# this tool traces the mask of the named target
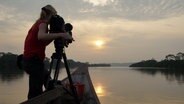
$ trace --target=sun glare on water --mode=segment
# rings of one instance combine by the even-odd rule
[[[97,86],[95,86],[95,90],[98,96],[100,97],[101,96],[105,96],[105,91],[103,86],[99,85]]]

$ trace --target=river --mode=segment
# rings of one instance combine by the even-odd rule
[[[125,67],[89,67],[89,70],[91,77],[93,83],[98,96],[100,100],[101,104],[184,104],[184,74],[182,73],[171,73],[167,71],[162,71],[166,69],[164,69],[144,68],[144,70],[140,69]],[[18,104],[26,99],[28,87],[28,75],[24,73],[19,75],[15,75],[11,73],[4,73],[0,72],[0,104]],[[65,78],[66,74],[65,70],[62,70],[60,75],[60,79]]]

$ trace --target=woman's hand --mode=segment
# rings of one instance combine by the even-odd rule
[[[72,36],[67,32],[63,34],[63,38],[67,40],[72,40],[73,41],[74,40]]]

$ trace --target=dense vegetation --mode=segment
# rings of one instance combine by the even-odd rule
[[[100,63],[102,64],[88,64],[89,67],[110,67],[112,65],[110,64]]]
[[[174,55],[172,54],[166,55],[165,59],[159,62],[154,59],[143,61],[136,63],[135,63],[129,66],[132,67],[159,67],[168,68],[172,68],[179,69],[184,68],[184,53],[179,52],[178,54]]]
[[[16,64],[16,59],[17,55],[10,53],[6,53],[0,52],[0,67],[1,71],[3,69],[11,69],[14,68],[12,69],[17,69]]]
[[[184,80],[184,53],[179,52],[178,54],[174,55],[172,54],[166,55],[165,59],[163,59],[163,60],[159,62],[154,59],[143,61],[130,65],[130,67],[136,67],[131,69],[135,70],[140,71],[140,72],[149,74],[153,75],[157,75],[155,74],[159,73],[165,76],[168,81],[176,81],[180,84],[183,84]]]
[[[8,52],[9,53],[0,52],[0,79],[4,81],[18,78],[23,76],[24,75],[24,71],[18,68],[17,63],[17,56],[19,55],[15,54]],[[71,69],[78,66],[82,64],[86,64],[87,63],[76,62],[73,60],[69,60],[67,61],[69,65],[69,66]],[[45,58],[44,62],[45,64],[45,68],[49,69],[50,67],[50,61],[52,61],[48,58]],[[62,61],[60,66],[63,67],[64,67],[64,63]],[[53,65],[53,68],[55,68],[55,65]],[[56,63],[55,61],[54,64]]]
[[[6,69],[7,70],[18,69],[16,62],[17,61],[17,57],[18,55],[8,52],[9,53],[0,52],[0,70]],[[80,62],[74,62],[76,61],[69,59],[71,60],[67,60],[68,63],[70,67],[75,67],[81,64],[85,64]],[[45,63],[45,67],[48,68],[49,68],[50,64],[50,60],[51,61],[49,58],[45,58],[44,63]],[[63,67],[64,67],[64,63],[62,61],[60,66]],[[56,63],[55,60],[54,63]]]
[[[19,69],[18,68],[16,64],[16,60],[17,56],[16,54],[8,53],[6,53],[0,52],[0,79],[3,81],[7,81],[19,78],[23,76],[24,71]]]

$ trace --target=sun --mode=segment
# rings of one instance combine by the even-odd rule
[[[97,47],[100,48],[103,46],[105,42],[102,40],[97,40],[94,42]]]

